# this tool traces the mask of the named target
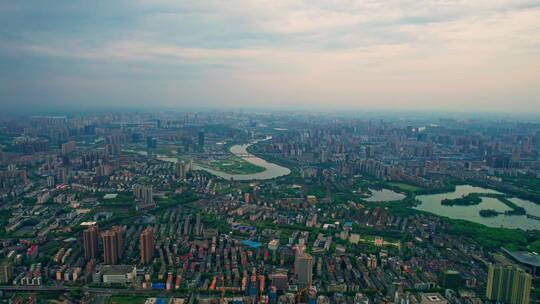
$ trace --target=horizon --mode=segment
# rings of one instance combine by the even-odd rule
[[[170,107],[160,106],[155,107],[145,106],[113,105],[115,106],[100,106],[88,108],[81,106],[68,106],[60,107],[50,106],[41,108],[37,107],[12,109],[4,108],[0,117],[48,117],[61,116],[70,117],[109,114],[113,115],[130,114],[153,115],[168,114],[198,114],[221,113],[236,113],[250,115],[261,115],[294,116],[299,115],[312,116],[321,116],[330,115],[337,118],[374,119],[397,119],[430,119],[435,121],[439,119],[454,119],[458,121],[473,121],[477,120],[528,123],[540,123],[540,113],[532,112],[477,111],[445,111],[425,109],[397,109],[373,108],[336,108],[324,107],[307,109],[300,107],[296,108],[276,107],[220,107],[208,106],[204,107],[186,106]]]

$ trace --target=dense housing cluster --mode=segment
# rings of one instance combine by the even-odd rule
[[[6,118],[0,121],[0,290],[13,301],[33,301],[51,297],[73,302],[120,301],[191,303],[481,303],[485,301],[526,304],[538,300],[538,276],[540,241],[540,159],[540,125],[512,122],[422,118],[407,119],[318,116],[208,113],[89,114],[85,116]],[[454,210],[474,216],[461,217]]]

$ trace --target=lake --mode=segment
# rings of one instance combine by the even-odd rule
[[[372,188],[369,189],[372,195],[368,198],[365,199],[365,201],[372,202],[381,202],[396,201],[404,199],[406,195],[387,189],[384,188],[379,190],[371,189]]]
[[[511,209],[496,198],[491,198],[483,197],[481,204],[470,206],[444,206],[440,204],[443,199],[455,199],[471,193],[501,193],[494,190],[480,187],[476,187],[469,185],[461,185],[456,187],[455,191],[446,193],[425,195],[420,195],[416,197],[422,203],[414,208],[416,209],[455,219],[460,219],[483,224],[487,226],[494,227],[517,228],[525,230],[540,230],[540,221],[528,218],[524,215],[501,215],[494,217],[481,217],[478,212],[483,209],[492,209],[501,212]],[[529,201],[511,197],[511,201],[524,208],[528,214],[540,216],[540,205],[534,203]]]

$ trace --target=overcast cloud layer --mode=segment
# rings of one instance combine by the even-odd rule
[[[256,0],[190,1],[155,0],[75,1],[0,1],[0,108],[101,106],[256,107],[324,109],[399,109],[422,110],[540,112],[540,0],[451,0],[355,1],[351,0],[261,1]]]

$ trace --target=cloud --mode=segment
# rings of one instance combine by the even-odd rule
[[[172,45],[156,44],[125,40],[127,41],[114,41],[99,47],[93,48],[80,47],[72,44],[69,48],[57,46],[53,47],[40,45],[31,45],[9,46],[14,50],[38,54],[42,55],[82,59],[113,61],[117,60],[124,61],[149,61],[165,59],[188,61],[201,61],[215,59],[253,58],[258,55],[258,50],[240,49],[213,49],[193,48],[177,47]]]
[[[91,97],[100,86],[104,89],[99,98],[124,99],[150,98],[148,91],[165,104],[174,104],[177,96],[188,96],[211,104],[223,99],[239,105],[269,101],[284,104],[296,99],[306,106],[336,104],[343,106],[385,105],[391,107],[397,103],[414,107],[451,108],[456,99],[469,101],[482,98],[482,102],[493,102],[502,108],[507,103],[501,96],[510,96],[532,109],[538,109],[540,69],[540,2],[527,0],[405,0],[399,1],[351,0],[271,1],[267,0],[193,1],[124,1],[120,0],[110,4],[104,1],[72,3],[64,7],[62,1],[50,7],[30,5],[24,1],[0,5],[0,62],[5,68],[0,71],[0,80],[9,79],[11,83],[21,83],[10,90],[10,98],[24,99],[23,86],[45,87],[53,74],[58,75],[49,94],[78,98],[80,94],[62,94],[76,87]],[[134,82],[133,95],[143,88],[136,98],[127,93]],[[220,89],[208,91],[206,85]]]

